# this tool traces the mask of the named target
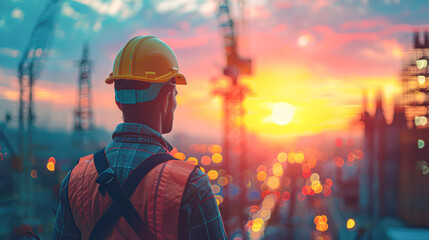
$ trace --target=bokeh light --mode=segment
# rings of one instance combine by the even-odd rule
[[[267,177],[267,173],[265,171],[261,171],[257,173],[257,179],[260,181],[264,181]]]
[[[54,171],[55,170],[55,166],[54,162],[48,162],[47,165],[47,169],[50,171]]]
[[[189,162],[192,162],[193,164],[198,165],[198,160],[194,157],[190,157],[186,160]]]
[[[282,163],[286,162],[287,160],[287,154],[284,152],[280,152],[277,157],[278,161]]]
[[[273,170],[273,175],[277,176],[279,177],[283,175],[283,167],[281,163],[276,163],[273,165],[272,172]]]
[[[212,160],[214,163],[218,163],[222,162],[223,157],[222,156],[220,153],[216,153],[212,155]]]
[[[215,170],[211,170],[207,172],[207,174],[210,180],[216,180],[218,177],[218,172]]]
[[[355,227],[355,220],[353,219],[349,219],[348,218],[347,223],[346,225],[348,229],[351,229]]]
[[[30,174],[32,178],[37,178],[37,170],[33,169],[33,171],[32,169]]]
[[[203,156],[201,159],[201,164],[206,165],[212,164],[211,163],[212,159],[208,156]]]
[[[185,160],[186,158],[184,153],[180,152],[177,152],[173,154],[173,157],[178,159],[181,160]]]

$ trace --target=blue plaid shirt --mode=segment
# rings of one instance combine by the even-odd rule
[[[179,229],[179,239],[212,239],[214,240],[227,239],[222,219],[207,175],[197,168],[189,177],[184,193],[180,210]],[[135,123],[121,123],[116,128],[112,136],[113,140],[106,148],[106,156],[116,175],[119,181],[123,184],[133,169],[139,165],[145,159],[153,154],[163,152],[168,152],[172,150],[171,145],[163,138],[161,134],[144,125]],[[70,172],[64,179],[61,185],[60,194],[60,202],[56,216],[52,239],[81,239],[81,235],[79,230],[75,224],[68,200],[68,184]]]

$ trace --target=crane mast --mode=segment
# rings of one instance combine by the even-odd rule
[[[23,203],[21,208],[24,219],[33,219],[34,212],[31,202],[33,198],[33,179],[30,174],[35,163],[35,158],[33,154],[32,137],[33,124],[35,117],[33,102],[33,90],[35,81],[39,76],[42,70],[44,61],[46,59],[50,44],[52,39],[55,21],[62,4],[62,0],[50,0],[36,23],[20,61],[18,67],[19,93],[19,134],[18,139],[19,155],[23,162],[23,171],[21,175],[20,192],[21,199]]]
[[[219,23],[223,33],[226,58],[226,65],[223,70],[223,74],[230,79],[228,87],[221,89],[215,89],[214,93],[223,97],[224,125],[224,135],[223,140],[225,163],[225,167],[228,173],[232,176],[233,182],[225,186],[225,200],[222,208],[228,235],[231,236],[237,231],[242,230],[246,220],[245,209],[247,206],[247,193],[242,172],[246,169],[245,156],[246,150],[244,118],[245,111],[242,105],[248,91],[247,87],[239,81],[240,75],[247,74],[251,74],[251,60],[242,58],[238,55],[237,38],[235,25],[230,12],[228,0],[219,0]],[[233,193],[231,185],[238,187],[239,193]]]

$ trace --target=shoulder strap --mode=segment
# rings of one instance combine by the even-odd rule
[[[140,239],[147,238],[154,238],[153,234],[149,231],[148,227],[144,223],[129,199],[144,176],[159,164],[175,159],[171,155],[164,153],[155,154],[141,162],[133,171],[122,186],[120,184],[114,174],[113,170],[110,166],[105,155],[104,148],[94,155],[94,162],[99,176],[96,182],[100,184],[99,189],[104,196],[106,190],[113,201],[112,205],[107,210],[100,219],[92,231],[89,239],[103,239],[107,233],[117,222],[122,215],[133,230],[138,235]]]

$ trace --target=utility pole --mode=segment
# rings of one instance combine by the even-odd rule
[[[20,198],[23,202],[21,209],[21,214],[24,220],[31,224],[34,219],[33,198],[33,183],[34,179],[31,175],[32,170],[36,160],[33,154],[32,135],[33,123],[35,116],[33,105],[33,87],[42,70],[44,61],[46,59],[52,38],[56,17],[61,7],[62,0],[50,0],[36,23],[20,61],[18,68],[19,90],[20,95],[19,100],[19,134],[18,138],[19,154],[20,158],[23,159],[23,170],[20,181]]]

